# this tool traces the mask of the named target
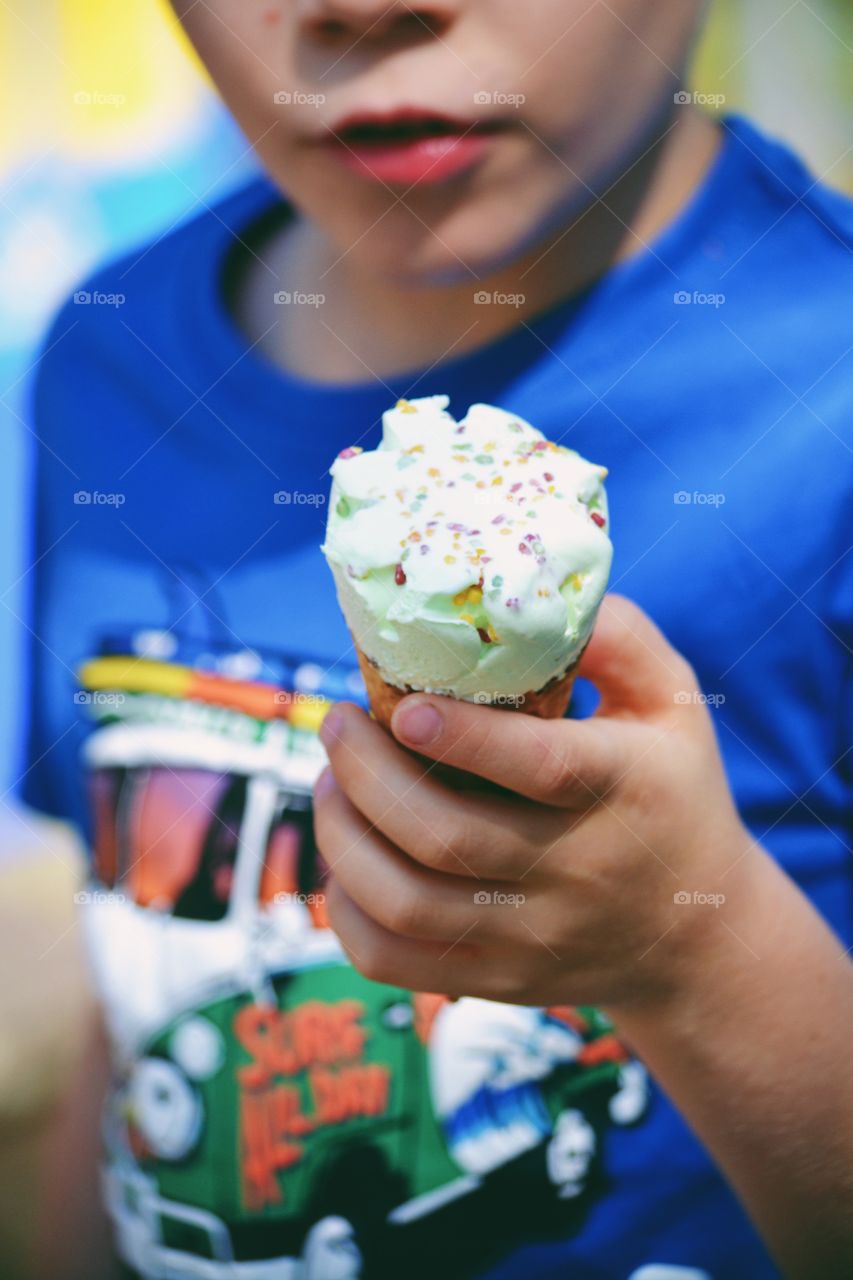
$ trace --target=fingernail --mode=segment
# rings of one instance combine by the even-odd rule
[[[314,797],[315,801],[320,800],[335,789],[336,783],[331,768],[325,768],[316,781],[314,788]]]
[[[322,722],[319,732],[320,739],[326,746],[340,738],[345,716],[339,707],[334,706],[326,715]]]
[[[441,734],[443,726],[443,717],[436,707],[429,703],[414,703],[416,704],[400,707],[394,718],[394,728],[398,737],[415,746],[427,746],[435,742]]]

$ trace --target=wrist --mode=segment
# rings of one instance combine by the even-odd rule
[[[631,1046],[716,1161],[766,1237],[787,1275],[839,1277],[838,1259],[849,1258],[853,1241],[849,1215],[838,1211],[850,1189],[850,1153],[853,1148],[853,1109],[849,1105],[849,1028],[853,1020],[853,975],[840,943],[803,894],[766,853],[755,845],[723,875],[725,906],[714,912],[718,927],[699,930],[672,963],[677,975],[661,998],[610,1009],[620,1036]]]
[[[718,1015],[719,1007],[747,997],[752,990],[768,935],[768,925],[775,931],[789,893],[800,898],[794,885],[740,823],[727,839],[728,858],[721,864],[726,868],[702,893],[691,888],[673,893],[673,906],[662,924],[665,934],[639,962],[639,967],[653,958],[655,949],[662,948],[649,984],[636,988],[629,999],[608,1004],[607,1011],[623,1032],[637,1047],[671,1029],[683,1034],[704,1027]]]

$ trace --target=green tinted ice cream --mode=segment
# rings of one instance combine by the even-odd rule
[[[356,644],[389,685],[446,694],[467,700],[496,701],[539,690],[573,666],[588,640],[607,582],[612,557],[603,468],[550,441],[520,417],[488,405],[474,405],[459,423],[446,411],[448,397],[437,396],[400,403],[383,415],[383,439],[377,450],[344,449],[331,468],[333,481],[324,551],[335,578],[339,601]]]

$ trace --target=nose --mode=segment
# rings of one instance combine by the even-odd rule
[[[384,40],[415,40],[443,34],[452,22],[457,0],[424,0],[420,3],[410,5],[401,0],[297,0],[297,9],[304,30],[318,40],[333,41],[366,38]]]

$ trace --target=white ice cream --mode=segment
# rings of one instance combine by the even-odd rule
[[[549,441],[529,423],[499,408],[477,404],[457,423],[447,411],[446,395],[399,403],[383,415],[383,439],[377,451],[344,450],[331,468],[333,482],[324,551],[336,580],[339,601],[355,641],[389,684],[483,702],[538,691],[574,663],[588,640],[607,584],[612,552],[604,481],[606,470]]]

